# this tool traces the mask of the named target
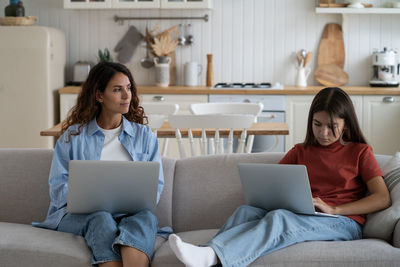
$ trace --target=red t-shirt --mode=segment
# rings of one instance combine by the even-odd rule
[[[383,175],[369,145],[358,143],[350,143],[344,146],[338,141],[328,146],[310,146],[306,148],[301,144],[296,145],[281,159],[280,164],[301,164],[306,166],[310,182],[313,197],[319,197],[329,205],[335,206],[355,201],[364,197],[367,191],[366,182],[372,178]],[[365,221],[365,215],[351,215],[346,216],[356,221],[362,225]]]

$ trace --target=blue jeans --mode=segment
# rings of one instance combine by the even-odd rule
[[[150,211],[144,210],[133,215],[127,215],[118,217],[114,217],[110,213],[102,211],[89,214],[66,214],[61,221],[57,229],[58,231],[70,233],[84,237],[88,246],[92,251],[92,263],[93,265],[110,261],[121,261],[120,249],[120,245],[136,248],[146,254],[150,261],[153,255],[158,223],[156,216]]]
[[[212,247],[218,256],[223,266],[247,266],[259,257],[277,250],[300,242],[309,241],[324,241],[353,240],[362,238],[362,228],[358,223],[351,219],[344,216],[339,216],[338,218],[303,215],[293,213],[287,210],[280,209],[272,211],[268,211],[250,206],[240,206],[227,221],[212,240],[205,245]]]

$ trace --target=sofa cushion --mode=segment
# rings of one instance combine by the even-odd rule
[[[241,154],[219,155],[196,157],[181,159],[176,162],[173,193],[173,201],[172,205],[173,209],[173,227],[176,232],[180,232],[194,230],[220,228],[223,224],[238,206],[242,205],[244,201],[237,165],[240,162],[269,163],[277,163],[285,153],[255,153],[253,154]]]
[[[53,151],[52,149],[0,149],[0,221],[5,222],[9,222],[30,224],[33,221],[42,221],[46,216],[49,204],[49,193],[48,180]]]
[[[384,210],[367,215],[367,220],[363,230],[364,237],[378,238],[383,239],[389,242],[392,240],[392,237],[395,226],[400,218],[400,152],[399,152],[388,161],[382,168],[383,173],[385,182],[390,192],[392,203],[391,207]]]
[[[22,224],[6,223],[0,222],[0,252],[1,266],[6,266],[11,267],[16,266],[55,266],[60,267],[67,266],[76,267],[83,266],[90,267],[92,254],[83,237],[67,233],[33,227],[29,225]],[[155,250],[162,246],[166,241],[165,239],[157,236]]]
[[[378,266],[397,266],[400,259],[400,250],[393,247],[385,241],[374,239],[365,239],[353,241],[318,241],[301,243],[282,249],[261,257],[249,266],[297,266],[303,267],[316,266],[369,266],[373,267]],[[152,267],[180,267],[184,266],[176,257],[172,251],[167,241],[156,252],[152,265]],[[197,245],[204,244],[218,232],[215,228],[210,230],[203,230],[178,233],[182,240]]]
[[[86,266],[90,266],[91,253],[85,241],[82,237],[60,232],[44,229],[36,228],[29,225],[9,223],[0,223],[0,250],[1,266],[69,266],[73,267]]]
[[[158,223],[159,227],[172,226],[172,199],[173,187],[175,167],[176,159],[162,158],[162,162],[164,177],[164,187],[161,196],[160,200],[155,211],[155,215],[156,215],[158,219]]]

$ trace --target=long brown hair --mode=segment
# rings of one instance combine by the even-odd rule
[[[101,62],[94,66],[89,73],[87,80],[83,83],[81,92],[78,97],[76,105],[72,108],[70,113],[66,119],[62,124],[62,129],[61,133],[63,133],[72,125],[78,124],[79,126],[76,131],[70,131],[68,135],[68,141],[71,135],[79,135],[83,126],[87,124],[101,113],[102,106],[96,99],[96,92],[98,91],[104,93],[105,90],[109,82],[116,73],[122,73],[127,76],[131,84],[131,91],[132,95],[128,113],[123,114],[127,120],[141,124],[147,124],[147,117],[145,116],[143,108],[139,104],[139,100],[137,92],[137,88],[132,75],[128,68],[121,64],[110,62]]]
[[[312,128],[313,117],[316,112],[324,111],[328,113],[330,117],[330,127],[334,135],[336,134],[333,128],[333,116],[344,119],[345,127],[343,131],[342,140],[348,142],[367,143],[365,138],[362,133],[358,121],[352,101],[347,93],[338,87],[329,87],[321,90],[314,98],[309,111],[307,129],[306,137],[303,144],[305,147],[317,145],[318,143],[313,133]]]

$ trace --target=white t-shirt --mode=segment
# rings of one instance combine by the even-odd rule
[[[130,155],[122,145],[119,139],[119,136],[121,132],[122,128],[122,123],[120,126],[114,129],[107,130],[105,129],[101,129],[103,132],[105,136],[104,145],[101,154],[100,160],[107,160],[124,161],[128,161],[132,160]]]

